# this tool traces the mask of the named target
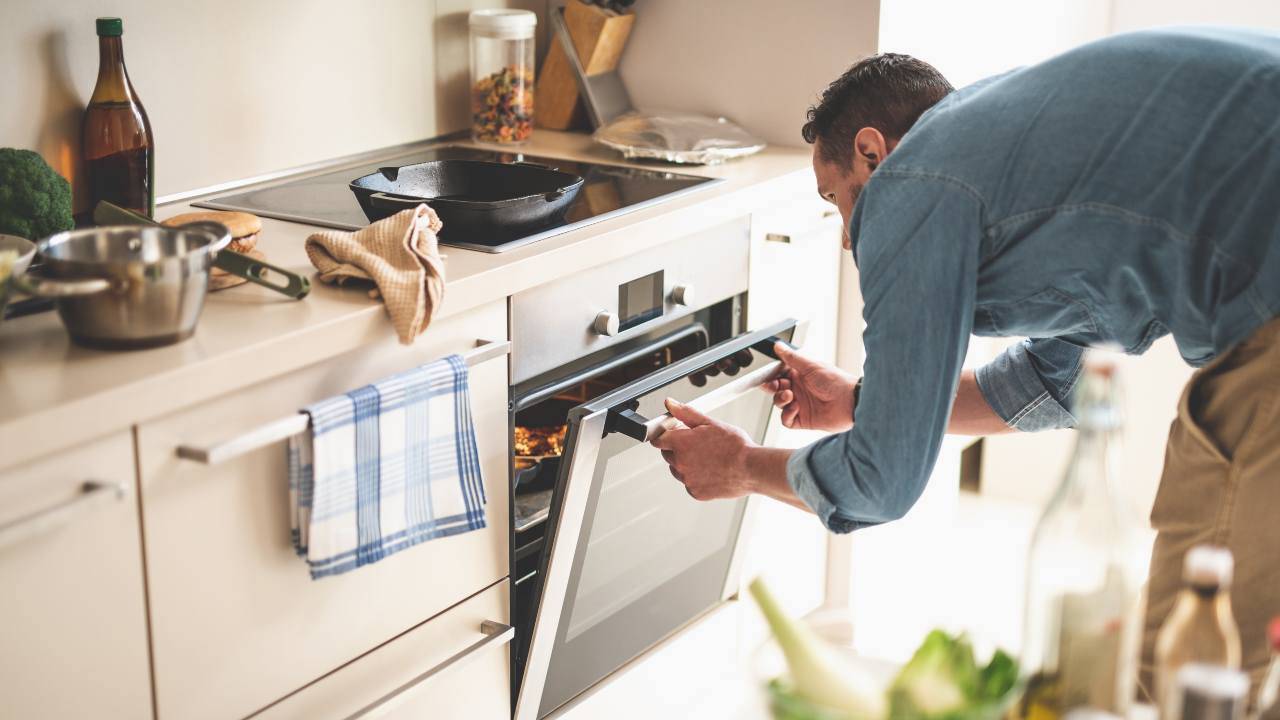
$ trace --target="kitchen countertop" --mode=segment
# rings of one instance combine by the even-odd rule
[[[380,303],[370,299],[362,287],[337,288],[314,281],[311,295],[299,303],[251,284],[209,294],[194,338],[168,347],[117,353],[72,346],[55,312],[6,321],[0,327],[0,443],[5,468],[127,427],[252,384],[353,350],[394,333]],[[812,183],[809,148],[770,148],[752,157],[712,167],[677,168],[682,172],[721,178],[724,182],[499,255],[445,247],[447,285],[439,319],[762,209]],[[313,226],[264,218],[259,246],[270,262],[301,272],[313,273],[302,246]],[[539,130],[523,151],[568,159],[624,164],[615,153],[594,145],[586,135]],[[160,218],[188,211],[190,201],[227,192],[222,190],[156,208]]]

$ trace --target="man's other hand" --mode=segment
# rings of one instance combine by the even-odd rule
[[[783,342],[775,343],[775,352],[784,365],[775,378],[761,386],[765,391],[772,393],[775,406],[782,410],[782,422],[787,428],[813,429],[837,432],[848,430],[853,424],[853,389],[857,379],[840,369],[802,356]]]
[[[660,449],[672,475],[683,484],[691,497],[698,500],[708,500],[740,497],[754,491],[746,466],[746,451],[756,446],[742,429],[709,418],[691,407],[668,398],[666,402],[667,411],[684,425],[666,431],[651,442],[653,446]]]

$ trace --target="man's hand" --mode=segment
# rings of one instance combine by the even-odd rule
[[[837,432],[848,430],[853,424],[853,389],[857,379],[836,367],[812,360],[797,353],[784,343],[775,343],[775,352],[784,365],[776,377],[761,387],[766,391],[774,394],[774,405],[782,410],[782,422],[787,428],[813,429]]]
[[[747,450],[758,446],[740,429],[712,419],[692,408],[669,398],[666,402],[667,411],[686,426],[668,430],[652,441],[653,446],[660,449],[672,475],[683,484],[691,497],[698,500],[706,500],[741,497],[753,492],[753,483],[747,469]]]

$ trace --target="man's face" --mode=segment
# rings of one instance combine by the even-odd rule
[[[820,196],[838,208],[843,220],[842,246],[846,250],[852,249],[849,230],[853,209],[860,194],[880,160],[887,155],[889,149],[880,133],[870,128],[864,128],[854,140],[855,147],[851,167],[844,167],[824,159],[821,150],[821,139],[813,144],[812,164]]]

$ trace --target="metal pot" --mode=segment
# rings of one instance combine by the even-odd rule
[[[55,298],[57,310],[74,343],[90,347],[108,349],[139,349],[176,343],[192,335],[203,306],[216,253],[232,240],[226,227],[217,223],[195,223],[176,228],[153,226],[112,226],[60,232],[37,244],[43,262],[40,277],[29,273],[19,279],[20,288],[33,295]]]

